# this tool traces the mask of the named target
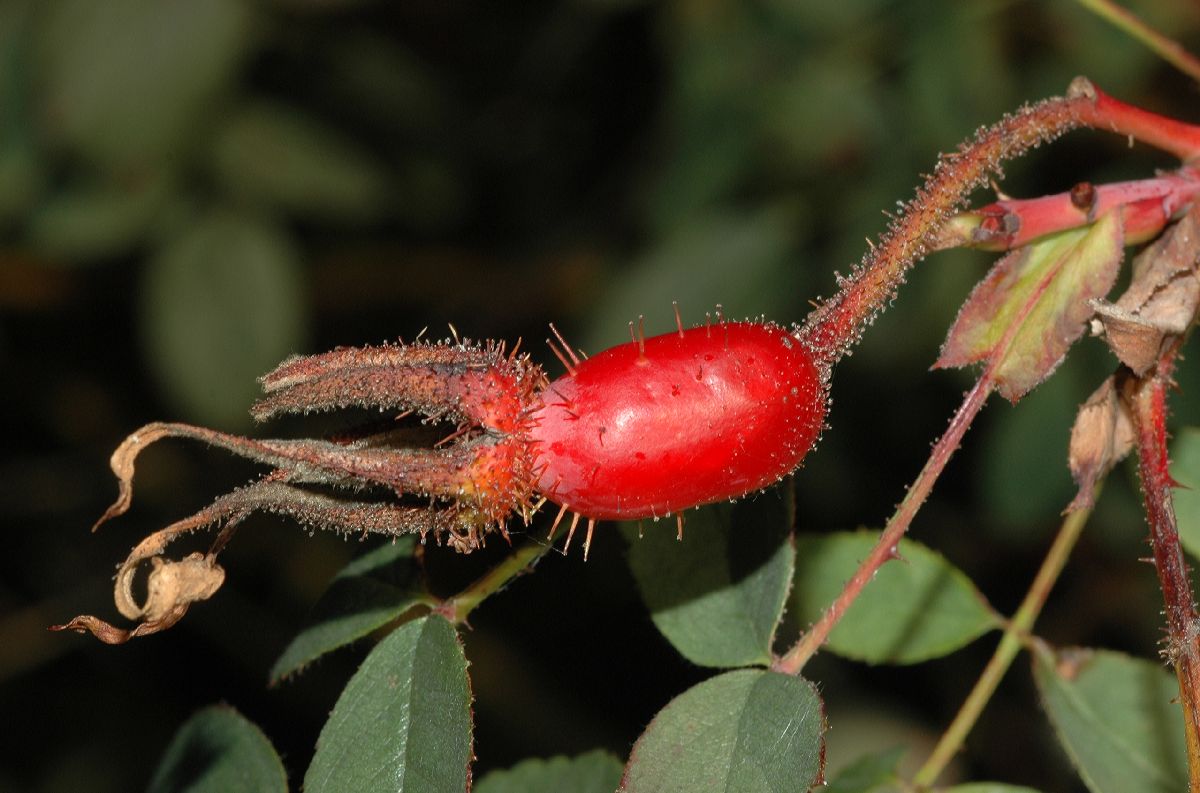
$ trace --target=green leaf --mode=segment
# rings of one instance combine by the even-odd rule
[[[144,240],[153,221],[171,195],[167,180],[157,180],[143,183],[131,188],[111,183],[85,184],[70,187],[52,196],[35,211],[30,219],[28,232],[31,244],[47,255],[82,261],[127,253]]]
[[[214,706],[203,709],[193,716],[179,729],[160,761],[148,788],[151,793],[287,793],[286,774],[279,757],[260,729],[228,706]]]
[[[897,768],[906,750],[902,747],[877,754],[867,755],[858,759],[846,767],[823,789],[822,793],[873,793],[897,781]]]
[[[962,309],[943,346],[936,367],[959,367],[984,360],[994,367],[998,392],[1014,402],[1046,378],[1060,363],[1071,345],[1081,336],[1093,311],[1087,300],[1106,296],[1116,278],[1123,255],[1123,231],[1116,213],[1108,213],[1092,225],[1043,237],[1004,256],[975,288]]]
[[[411,560],[416,538],[405,536],[386,543],[365,553],[351,562],[334,578],[329,587],[314,606],[307,625],[291,642],[270,670],[270,681],[275,683],[292,674],[322,655],[355,641],[395,619],[415,605],[426,602],[426,597],[419,584],[417,571]]]
[[[913,663],[950,653],[998,625],[996,617],[968,578],[935,552],[911,540],[902,541],[898,550],[903,560],[885,563],[830,634],[828,648],[841,655],[873,663]],[[820,535],[800,535],[796,543],[796,573],[792,601],[801,623],[813,623],[842,590],[863,559],[867,557],[878,539],[878,533],[862,531]]]
[[[868,150],[884,132],[886,115],[879,97],[873,93],[877,78],[874,66],[851,50],[835,52],[822,51],[797,60],[790,72],[763,88],[769,99],[765,105],[764,132],[772,154],[782,168],[799,171],[825,168],[843,152],[850,150]]]
[[[794,509],[790,487],[783,487],[735,504],[710,505],[687,515],[682,543],[677,540],[673,522],[653,524],[639,540],[636,525],[625,529],[631,544],[630,567],[655,625],[682,655],[700,666],[727,667],[769,663],[774,630],[782,614],[792,574],[793,554],[790,540]]]
[[[472,788],[473,793],[611,793],[621,781],[622,764],[615,756],[602,750],[595,750],[573,758],[561,757],[524,760],[510,769],[493,771],[482,778]]]
[[[1185,549],[1195,557],[1200,557],[1200,428],[1190,427],[1178,432],[1172,446],[1170,474],[1180,486],[1172,491],[1180,539]]]
[[[1040,793],[1037,790],[1022,786],[1016,786],[991,782],[984,782],[980,783],[971,783],[952,787],[944,790],[943,793]]]
[[[1092,793],[1175,793],[1188,789],[1184,730],[1176,680],[1160,664],[1109,651],[1072,650],[1053,655],[1043,651],[1035,657],[1034,672],[1043,703],[1058,734],[1059,740]]]
[[[150,361],[163,386],[187,418],[199,423],[235,429],[249,423],[247,409],[258,394],[257,377],[300,347],[305,325],[301,285],[302,275],[296,250],[282,229],[248,216],[215,211],[182,231],[147,266],[142,293],[143,324]]]
[[[231,193],[244,200],[271,208],[277,208],[318,219],[349,220],[369,220],[384,214],[388,206],[388,185],[383,175],[384,169],[354,144],[297,111],[285,106],[262,101],[240,108],[217,132],[213,142],[212,163],[216,177]]]
[[[4,109],[0,116],[0,234],[6,234],[13,227],[24,222],[44,190],[48,180],[47,165],[42,159],[32,106],[34,93],[29,69],[20,68],[29,61],[31,35],[39,8],[33,0],[12,0],[0,4],[0,108]]]
[[[807,790],[822,777],[824,733],[826,727],[822,702],[813,685],[802,678],[758,670],[735,670],[704,681],[675,698],[659,712],[634,746],[621,784],[620,793],[790,793]]]
[[[92,160],[108,172],[143,172],[162,163],[172,165],[182,162],[189,147],[209,134],[203,122],[218,94],[229,86],[252,43],[252,4],[236,0],[211,0],[199,3],[188,0],[108,0],[100,5],[90,0],[65,0],[46,4],[38,37],[39,97],[49,136]]]
[[[1072,480],[1066,462],[1071,429],[1086,384],[1080,382],[1081,356],[1076,356],[1057,375],[1030,394],[1017,406],[997,404],[989,412],[989,422],[981,431],[980,446],[989,451],[971,472],[981,495],[986,515],[1002,533],[1000,538],[1012,543],[1040,541],[1048,529],[1048,518],[1057,514],[1073,496]],[[1089,376],[1096,370],[1085,368]]]
[[[467,790],[472,752],[472,722],[466,660],[453,627],[442,617],[427,616],[401,626],[374,648],[343,691],[321,733],[304,784],[304,793],[384,793],[463,793]]]

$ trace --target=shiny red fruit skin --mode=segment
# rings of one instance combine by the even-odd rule
[[[533,417],[531,436],[537,445],[538,489],[550,499],[590,519],[635,519],[661,517],[698,505],[737,497],[771,484],[794,470],[815,442],[826,418],[827,388],[810,352],[781,327],[761,323],[726,322],[645,339],[643,352],[637,342],[618,345],[580,363],[546,388]]]

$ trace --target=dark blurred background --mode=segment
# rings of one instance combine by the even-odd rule
[[[471,5],[447,0],[395,3],[346,0],[0,0],[0,423],[0,538],[0,791],[124,791],[142,788],[174,729],[200,705],[228,701],[265,729],[298,785],[325,715],[366,648],[340,652],[279,689],[267,689],[266,672],[330,577],[358,546],[265,517],[246,525],[224,556],[229,583],[170,632],[117,648],[44,629],[81,612],[111,616],[111,572],[137,539],[254,476],[253,468],[201,447],[167,442],[144,457],[134,511],[93,536],[88,529],[117,491],[106,460],[123,436],[149,420],[186,420],[230,431],[254,431],[246,413],[259,375],[287,354],[429,334],[526,340],[524,346],[558,372],[542,342],[549,321],[588,352],[622,341],[640,313],[654,332],[671,327],[673,299],[691,324],[722,303],[726,314],[797,322],[885,225],[881,211],[908,197],[937,154],[1023,102],[1060,92],[1079,73],[1125,100],[1196,122],[1197,87],[1071,1],[585,0]],[[588,563],[555,555],[478,611],[465,637],[476,698],[476,774],[528,757],[606,747],[621,756],[664,702],[709,673],[682,662],[653,629],[629,579],[619,532],[604,526]],[[989,257],[949,252],[924,262],[836,379],[829,431],[796,479],[801,531],[882,524],[971,381],[971,372],[928,372],[946,328]],[[991,404],[913,530],[969,573],[1001,611],[1015,608],[1072,493],[1064,453],[1074,409],[1113,367],[1099,343],[1084,340],[1053,379],[1017,406]],[[1151,657],[1161,636],[1158,599],[1129,470],[1119,468],[1038,629],[1050,642],[1106,645]],[[808,669],[828,699],[832,764],[875,748],[925,741],[947,723],[995,643],[991,636],[946,659],[909,669],[873,669],[823,656]],[[1078,785],[1050,736],[1024,665],[1017,664],[968,743],[959,771],[1066,792]],[[1098,133],[1079,133],[1010,167],[1003,189],[1017,196],[1064,190],[1075,182],[1144,176],[1170,161]],[[1200,9],[1184,0],[1130,0],[1129,5],[1160,29],[1200,49]],[[1175,415],[1180,424],[1200,422],[1200,373],[1185,364]],[[465,578],[504,551],[496,546],[481,557],[436,559]],[[312,424],[286,421],[261,432],[311,433]]]

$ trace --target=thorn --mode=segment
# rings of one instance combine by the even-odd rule
[[[675,319],[679,335],[682,339],[684,335],[684,328],[682,323],[678,301],[672,301],[672,305]]]
[[[415,344],[419,343],[424,335],[428,331],[428,326],[424,326],[421,330],[416,336],[413,342]]]
[[[638,521],[638,536],[641,540],[644,536],[644,521],[640,519]]]
[[[719,324],[725,324],[725,319],[722,304],[717,303],[715,309],[716,316]]]
[[[684,518],[682,513],[676,513],[677,531],[677,541],[682,541],[683,539]]]
[[[639,359],[645,359],[645,344],[644,321],[644,315],[639,315],[638,321],[637,340],[639,351]]]
[[[549,533],[547,537],[547,542],[552,542],[555,534],[568,508],[566,504],[563,503],[553,522]]]
[[[511,363],[516,357],[521,346],[523,339],[519,336],[508,355],[508,361]]]
[[[580,360],[576,353],[566,341],[565,339],[553,323],[550,323],[549,326],[556,339],[557,339],[570,358],[574,365],[578,365]]]
[[[589,519],[588,522],[584,544],[584,561],[587,561],[591,543],[593,538],[593,534],[596,523],[596,519]]]
[[[461,346],[461,341],[457,330],[453,324],[448,322],[448,326],[456,345]]]
[[[453,441],[470,431],[472,427],[470,424],[464,424],[447,436],[436,442],[433,446],[435,449]]]
[[[568,553],[571,542],[574,534],[582,517],[580,513],[574,513],[572,519],[565,544],[563,550],[564,555]]]
[[[573,376],[575,373],[575,369],[564,353],[557,347],[551,339],[547,338],[546,343],[558,360],[562,363],[568,374]]]

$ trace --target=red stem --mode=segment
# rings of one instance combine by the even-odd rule
[[[1018,247],[1042,236],[1090,224],[1102,215],[1115,210],[1121,211],[1126,245],[1137,244],[1153,238],[1171,221],[1187,211],[1200,195],[1200,172],[1193,168],[1183,168],[1179,172],[1154,178],[1101,185],[1079,183],[1071,191],[1029,199],[1003,199],[955,217],[939,233],[931,247],[942,249],[964,246],[1001,251]]]
[[[1169,153],[1186,162],[1200,156],[1200,127],[1156,114],[1120,101],[1091,86],[1093,101],[1080,107],[1078,119],[1081,124],[1098,129],[1105,129],[1121,135],[1125,135]]]
[[[1122,388],[1122,395],[1134,418],[1139,456],[1139,470],[1155,565],[1163,592],[1168,633],[1164,656],[1173,664],[1179,682],[1189,760],[1190,790],[1200,793],[1200,633],[1189,571],[1179,539],[1171,489],[1175,485],[1169,474],[1166,424],[1167,412],[1166,392],[1171,383],[1170,378],[1177,346],[1173,346],[1162,358],[1156,372],[1144,379],[1136,379],[1130,373]]]
[[[1095,88],[1086,78],[1075,78],[1065,98],[1050,99],[1028,107],[979,132],[973,141],[959,148],[957,154],[940,157],[934,172],[848,279],[839,279],[839,292],[811,313],[798,335],[812,350],[819,364],[826,370],[846,354],[885,304],[892,299],[907,270],[935,247],[931,242],[953,212],[958,209],[970,191],[984,183],[987,176],[997,171],[1001,162],[1080,125],[1107,130],[1136,138],[1187,160],[1200,154],[1200,128],[1145,111],[1114,99]]]
[[[925,465],[888,523],[876,544],[839,595],[807,633],[784,655],[776,659],[772,666],[775,671],[796,675],[825,642],[829,634],[881,567],[890,560],[898,558],[898,545],[943,470],[986,401],[994,382],[988,370],[976,383],[952,419],[948,428],[933,448]]]

